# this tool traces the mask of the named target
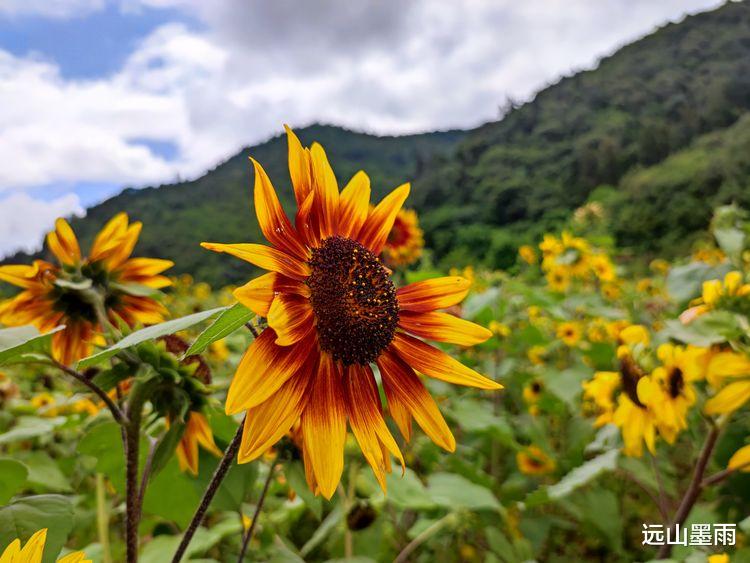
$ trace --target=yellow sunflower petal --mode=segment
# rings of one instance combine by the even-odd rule
[[[288,125],[284,125],[287,134],[288,146],[288,163],[290,175],[298,207],[300,207],[312,189],[311,160],[309,152],[303,148],[297,136]]]
[[[397,333],[390,347],[409,365],[417,371],[425,375],[451,383],[485,389],[501,389],[502,385],[483,376],[462,364],[449,355],[418,339],[403,333]]]
[[[727,468],[731,470],[738,470],[744,472],[750,472],[750,445],[746,445],[735,452],[731,457],[728,463]]]
[[[15,539],[5,548],[3,552],[0,556],[0,563],[14,563],[19,552],[21,548],[21,543],[19,539]]]
[[[56,563],[92,563],[92,560],[88,559],[83,551],[76,551],[78,552],[73,552],[59,559]]]
[[[287,433],[298,419],[307,404],[309,393],[309,384],[313,377],[317,366],[318,354],[311,354],[305,365],[264,402],[248,410],[246,415],[242,439],[238,455],[238,463],[250,462],[263,454]]]
[[[81,254],[78,241],[70,225],[64,219],[60,218],[55,221],[55,230],[48,233],[47,237],[47,241],[49,248],[62,264],[71,265],[79,263],[81,259]]]
[[[394,190],[381,201],[372,211],[362,227],[358,236],[358,240],[375,254],[380,254],[391,230],[397,215],[408,196],[411,186],[407,183],[400,186]]]
[[[314,143],[310,150],[315,180],[315,201],[320,237],[324,238],[336,234],[338,227],[339,192],[336,179],[325,152],[321,145]]]
[[[311,464],[321,494],[329,500],[332,496],[340,481],[344,463],[344,447],[346,435],[346,411],[342,387],[341,374],[337,365],[328,354],[322,354],[319,368],[311,384],[309,401],[301,416],[301,425],[305,451]]]
[[[410,333],[420,337],[441,342],[446,342],[466,346],[470,346],[484,342],[492,336],[492,332],[482,326],[446,313],[437,312],[414,313],[407,311],[402,311],[399,317],[399,326]]]
[[[26,563],[41,563],[45,546],[47,533],[47,529],[43,528],[32,535],[20,551],[14,560]]]
[[[704,408],[704,412],[709,415],[713,415],[730,413],[738,409],[750,399],[750,380],[730,383],[722,389],[714,396],[706,401]]]
[[[262,245],[250,243],[226,244],[203,242],[201,246],[212,251],[230,254],[266,270],[280,273],[303,282],[310,274],[309,265],[277,249]]]
[[[313,311],[309,300],[303,297],[287,294],[280,294],[274,298],[269,310],[267,320],[269,325],[277,334],[276,344],[283,346],[288,346],[299,341],[311,332],[314,326],[313,321]]]
[[[315,344],[305,340],[294,346],[279,346],[275,344],[276,334],[273,329],[267,328],[251,344],[245,353],[237,369],[228,391],[225,408],[227,414],[234,414],[251,408],[263,402],[274,393],[293,375],[301,368]]]
[[[205,415],[196,411],[190,412],[189,424],[193,433],[195,436],[199,445],[214,455],[219,457],[223,455],[223,453],[217,446],[214,440],[213,433],[209,423]]]
[[[198,450],[198,442],[195,436],[188,429],[187,427],[175,451],[181,472],[188,472],[195,476],[198,474],[199,465]]]
[[[340,197],[339,218],[338,222],[339,226],[339,234],[344,237],[355,239],[357,238],[361,228],[368,216],[370,193],[370,179],[363,171],[359,171],[353,177],[341,193]]]
[[[35,278],[39,271],[41,262],[37,261],[32,265],[0,265],[0,280],[7,282],[21,288],[29,288],[36,284]]]
[[[268,241],[277,248],[303,261],[308,258],[309,252],[299,239],[295,230],[282,208],[274,188],[266,172],[258,162],[251,158],[255,171],[255,179],[254,200],[256,213],[261,230]]]
[[[380,370],[386,395],[390,405],[392,401],[404,406],[434,443],[450,452],[455,451],[456,441],[436,404],[423,384],[410,367],[395,354],[387,351],[378,357],[377,364]]]
[[[398,458],[403,468],[404,460],[396,443],[389,431],[382,416],[380,398],[374,378],[370,367],[355,364],[348,367],[344,379],[344,391],[349,422],[353,433],[359,444],[363,454],[372,468],[382,489],[386,490],[385,474],[388,470],[386,463],[388,459],[381,446],[381,441],[391,453]]]
[[[397,290],[397,295],[400,309],[417,312],[426,312],[449,307],[461,302],[468,293],[471,285],[470,281],[464,278],[456,276],[435,278],[410,284]]]
[[[109,254],[117,245],[120,238],[126,231],[129,219],[126,213],[121,212],[108,221],[95,238],[89,256],[90,261],[98,261],[106,258]]]
[[[274,297],[278,294],[293,294],[297,296],[310,297],[309,287],[303,283],[274,272],[270,272],[252,280],[243,286],[234,290],[233,294],[237,300],[261,317],[267,317]]]

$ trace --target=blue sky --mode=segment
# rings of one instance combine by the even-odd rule
[[[284,122],[299,126],[319,120],[377,133],[409,133],[449,127],[471,127],[498,117],[498,109],[508,96],[522,101],[562,75],[593,66],[598,58],[670,21],[717,5],[716,0],[527,0],[452,0],[435,9],[433,0],[355,0],[345,3],[335,0],[58,0],[0,0],[0,183],[0,255],[37,248],[56,216],[85,213],[85,208],[127,187],[140,187],[198,176],[239,149],[279,133]]]

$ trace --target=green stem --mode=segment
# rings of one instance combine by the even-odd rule
[[[454,523],[457,519],[457,515],[454,513],[450,513],[445,516],[434,523],[413,539],[410,543],[405,546],[394,560],[394,563],[405,563],[408,559],[409,555],[423,543],[438,532],[445,526]]]
[[[270,465],[268,474],[254,512],[250,526],[246,533],[243,537],[243,541],[240,553],[238,559],[238,563],[240,563],[244,560],[245,554],[250,543],[252,541],[259,517],[265,501],[269,487],[273,477],[276,464],[279,458],[278,453]]]
[[[97,525],[99,542],[102,548],[104,563],[113,563],[110,547],[109,536],[109,513],[106,498],[106,492],[104,478],[102,473],[96,473],[96,490],[97,512]]]

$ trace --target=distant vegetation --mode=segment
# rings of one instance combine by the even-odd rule
[[[377,198],[402,181],[415,181],[409,205],[419,210],[427,243],[438,260],[460,265],[479,261],[492,268],[513,264],[517,247],[566,222],[572,211],[593,198],[604,203],[617,243],[639,252],[679,253],[707,228],[711,206],[730,201],[750,205],[750,30],[750,4],[729,3],[720,8],[665,27],[603,59],[597,69],[576,74],[540,92],[533,101],[510,110],[503,119],[470,131],[381,138],[328,126],[315,126],[298,131],[305,144],[318,139],[330,152],[330,158],[342,184],[360,168],[370,173]],[[289,204],[285,141],[279,137],[243,151],[196,181],[124,193],[92,209],[73,226],[86,240],[115,211],[125,210],[146,224],[139,249],[145,253],[175,259],[178,271],[191,271],[200,279],[217,284],[247,279],[247,265],[221,259],[197,247],[200,240],[259,241],[259,230],[246,211],[251,181],[247,155],[254,154],[263,164]]]

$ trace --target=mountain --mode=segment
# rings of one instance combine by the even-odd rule
[[[750,3],[734,2],[663,27],[601,60],[596,68],[561,79],[519,107],[510,107],[503,118],[467,132],[453,131],[397,137],[378,137],[331,126],[316,125],[297,131],[304,144],[317,140],[324,145],[341,184],[360,168],[371,174],[375,199],[404,181],[414,180],[409,205],[419,210],[427,242],[437,259],[452,265],[477,263],[499,268],[514,263],[517,245],[535,240],[547,230],[561,227],[579,205],[595,200],[604,204],[615,241],[639,254],[681,252],[706,229],[713,205],[734,201],[750,207]],[[72,222],[86,242],[107,219],[122,209],[145,224],[137,253],[174,259],[176,273],[186,272],[214,284],[243,281],[250,273],[249,265],[204,251],[197,245],[204,240],[235,242],[261,240],[252,206],[250,153],[262,163],[274,182],[288,211],[294,207],[288,180],[285,139],[281,136],[246,149],[197,180],[153,188],[127,191],[88,210],[86,217]],[[22,254],[7,261],[28,260]]]

